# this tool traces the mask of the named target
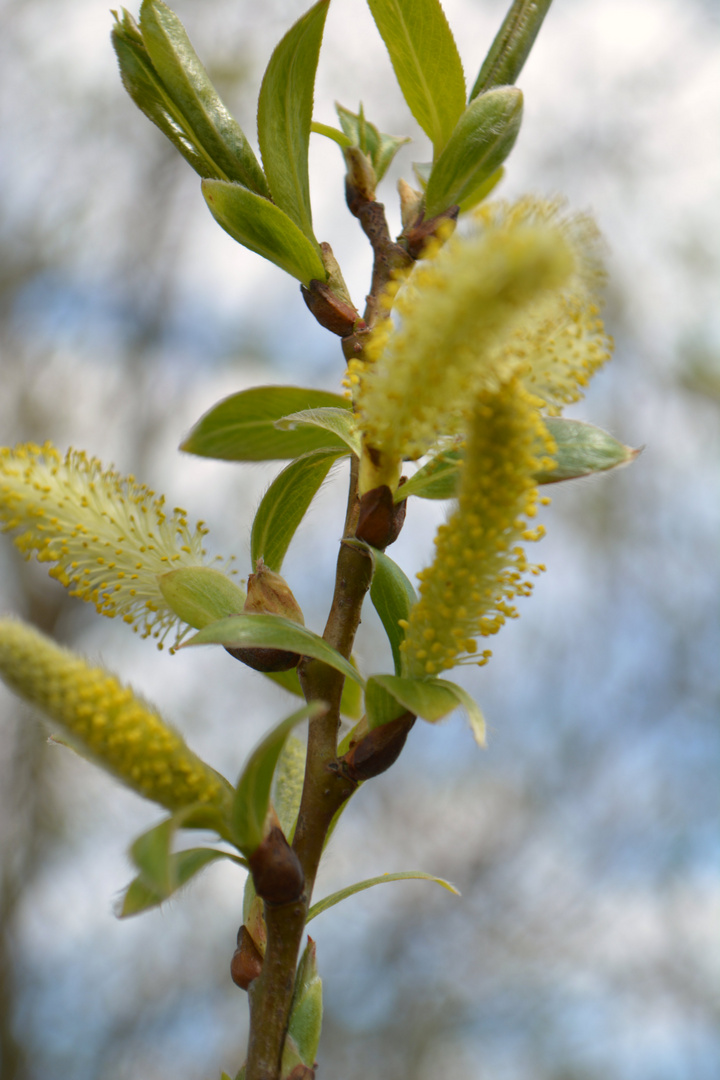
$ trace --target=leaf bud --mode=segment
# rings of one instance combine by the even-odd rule
[[[383,484],[365,492],[361,497],[358,523],[355,536],[376,548],[383,550],[397,539],[404,523],[407,506],[407,499],[395,504],[390,486]]]
[[[230,967],[231,977],[234,983],[242,989],[247,991],[251,982],[261,974],[263,963],[263,959],[246,927],[242,925],[238,931],[237,946],[232,958]]]
[[[262,558],[258,558],[256,566],[256,572],[248,577],[247,595],[243,608],[243,614],[270,614],[279,615],[304,626],[303,613],[285,580],[278,574],[266,567]],[[265,672],[275,672],[289,670],[297,666],[300,654],[273,648],[227,648],[230,654],[255,670]]]
[[[357,329],[364,328],[364,324],[355,308],[340,298],[329,285],[316,279],[312,279],[308,287],[301,285],[301,293],[308,308],[319,324],[331,332],[341,337],[345,337],[353,333]]]
[[[158,576],[158,586],[165,600],[179,618],[195,629],[201,629],[212,623],[237,612],[246,600],[246,593],[225,574],[211,567],[197,566],[180,568]]]
[[[355,782],[365,781],[381,774],[393,765],[403,748],[408,734],[415,722],[416,716],[408,711],[397,718],[371,730],[356,743],[340,760],[341,771]]]
[[[248,860],[257,895],[267,903],[275,905],[290,903],[299,900],[303,893],[305,884],[303,871],[297,856],[288,843],[280,828],[274,825]]]
[[[349,147],[344,152],[347,169],[346,178],[346,200],[351,213],[357,217],[364,203],[375,201],[376,175],[368,155],[357,147]]]

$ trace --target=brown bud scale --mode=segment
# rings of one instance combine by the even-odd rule
[[[274,825],[248,860],[256,892],[266,903],[278,905],[296,901],[302,896],[304,889],[304,874],[297,856],[288,843],[280,828]]]

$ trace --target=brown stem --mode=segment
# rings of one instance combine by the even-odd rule
[[[262,973],[250,986],[251,1027],[245,1080],[278,1080],[284,1039],[292,996],[296,965],[316,873],[329,827],[338,810],[355,789],[355,783],[337,771],[337,737],[340,720],[340,706],[344,677],[334,669],[318,661],[307,659],[300,662],[299,676],[307,701],[323,700],[330,706],[327,712],[309,725],[305,780],[293,845],[305,874],[305,892],[300,901],[282,905],[266,904],[267,946]],[[350,657],[364,598],[371,582],[372,564],[368,554],[343,542],[339,552],[333,601],[323,638],[346,658]],[[353,537],[357,522],[357,463],[353,458],[345,535]]]

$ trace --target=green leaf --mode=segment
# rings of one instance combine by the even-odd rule
[[[455,42],[439,0],[367,0],[374,20],[388,50],[395,74],[406,101],[413,115],[430,139],[437,155],[448,140],[465,106],[465,84],[462,66]]]
[[[278,760],[271,789],[271,801],[279,819],[282,830],[289,842],[291,842],[300,805],[304,779],[306,756],[306,745],[297,737],[290,735],[287,739]]]
[[[179,568],[157,576],[158,585],[164,598],[175,613],[185,622],[194,628],[199,629],[225,616],[241,612],[247,595],[231,578],[214,568],[205,566]]]
[[[293,412],[328,406],[349,409],[351,403],[341,396],[324,391],[288,386],[260,386],[231,395],[215,405],[198,421],[180,447],[183,451],[204,457],[235,461],[252,461],[292,459],[316,449],[344,449],[345,441],[337,436],[305,426],[296,430],[280,431],[275,426],[275,421]]]
[[[400,674],[401,668],[400,645],[405,636],[405,631],[399,624],[399,620],[407,620],[411,607],[418,601],[414,587],[401,568],[382,552],[372,548],[374,563],[374,570],[370,592],[371,600],[382,622],[391,646],[396,674]]]
[[[535,478],[540,485],[582,477],[594,473],[606,471],[630,463],[641,451],[625,446],[604,430],[584,422],[563,418],[545,418],[545,424],[557,447],[556,453],[552,455],[557,463],[556,468],[538,472]]]
[[[438,686],[438,680],[418,679],[405,676],[378,675],[370,677],[408,711],[431,722],[435,722],[443,718],[459,706],[457,697],[452,690],[452,684]]]
[[[278,429],[284,431],[294,430],[299,427],[305,426],[324,430],[344,441],[353,453],[359,456],[361,451],[361,443],[352,412],[345,407],[322,407],[298,411],[278,419],[274,424]]]
[[[552,0],[514,0],[483,64],[470,94],[470,101],[493,86],[514,85],[530,52]]]
[[[307,238],[315,244],[312,226],[308,171],[308,150],[312,116],[314,82],[329,0],[321,0],[293,25],[274,50],[262,82],[258,105],[258,135],[264,166],[274,201],[292,220]],[[311,275],[324,281],[326,275]]]
[[[556,468],[539,470],[535,475],[536,482],[541,485],[573,479],[608,470],[630,463],[640,451],[624,445],[603,430],[587,423],[571,419],[550,417],[543,420],[557,447],[552,456],[556,463]],[[460,482],[463,458],[462,451],[451,449],[437,454],[418,470],[395,494],[396,502],[413,495],[430,499],[448,499],[457,496]]]
[[[413,495],[429,499],[450,499],[456,496],[460,480],[463,457],[461,450],[451,449],[438,452],[403,485],[398,488],[394,496],[395,503]]]
[[[405,707],[398,703],[397,699],[384,688],[373,676],[366,681],[365,696],[365,706],[367,725],[370,730],[384,725],[400,717],[407,711]]]
[[[444,879],[419,871],[407,871],[390,873],[364,880],[332,894],[315,903],[309,910],[307,920],[309,921],[350,896],[380,884],[404,880],[424,880],[436,883],[456,895],[460,895],[459,891],[449,882]]]
[[[140,16],[140,31],[151,62],[175,107],[192,133],[193,138],[214,165],[215,171],[203,175],[239,182],[265,198],[269,198],[270,192],[263,172],[242,130],[221,101],[194,49],[180,20],[166,5],[158,0],[143,0]]]
[[[191,848],[168,856],[168,871],[175,886],[168,892],[160,891],[148,885],[142,874],[135,878],[128,887],[124,895],[119,913],[120,919],[139,914],[160,905],[208,865],[220,859],[228,859],[246,868],[245,860],[231,853],[209,848]]]
[[[338,652],[330,646],[318,635],[308,629],[281,616],[260,614],[241,614],[223,619],[203,629],[183,644],[180,648],[209,644],[217,644],[234,648],[278,648],[317,659],[364,686],[364,681],[355,668]]]
[[[324,282],[327,276],[318,247],[310,240],[281,208],[240,185],[219,180],[207,179],[202,182],[203,195],[214,218],[228,234],[239,243],[270,261],[308,287],[313,278]]]
[[[268,568],[276,572],[280,571],[287,550],[296,530],[303,519],[315,495],[326,478],[331,467],[345,453],[342,449],[313,451],[295,460],[280,473],[269,487],[259,506],[254,519],[251,536],[251,560],[254,567],[261,556]]]
[[[474,192],[500,168],[514,146],[521,124],[523,104],[522,92],[513,87],[504,87],[489,91],[472,101],[465,110],[444,149],[435,162],[426,189],[426,216],[430,218],[472,197]]]
[[[348,145],[357,146],[370,157],[377,183],[381,180],[398,151],[402,146],[411,141],[409,137],[399,137],[379,132],[377,127],[366,120],[361,105],[359,113],[355,114],[336,103],[335,107]]]
[[[486,744],[486,726],[483,714],[476,702],[462,687],[454,683],[441,679],[433,680],[435,686],[446,689],[455,695],[458,703],[465,711],[475,740],[480,747],[484,748]]]
[[[263,840],[265,822],[270,803],[270,794],[275,768],[286,741],[293,728],[305,719],[313,719],[328,708],[324,703],[315,701],[305,706],[275,726],[253,751],[244,767],[238,782],[232,810],[232,826],[233,840],[244,855],[251,856]]]
[[[367,687],[375,683],[407,710],[430,722],[438,722],[459,706],[466,711],[474,737],[480,746],[485,746],[485,722],[479,707],[464,689],[451,682],[437,678],[429,679],[418,679],[405,676],[377,675],[367,679]]]
[[[175,105],[153,66],[137,25],[127,11],[123,11],[122,20],[115,14],[116,22],[111,35],[112,43],[117,56],[123,85],[138,108],[157,126],[201,177],[225,178],[199,142],[195,138],[186,120]]]
[[[341,699],[340,710],[342,715],[353,720],[359,719],[363,712],[363,695],[362,690],[358,683],[353,680],[345,679]],[[298,680],[297,668],[293,668],[287,671],[262,673],[268,678],[289,692],[300,697],[304,696]],[[353,657],[350,662],[356,667]]]
[[[320,1037],[323,1011],[322,998],[322,983],[317,970],[315,941],[309,938],[298,965],[288,1024],[288,1034],[293,1041],[301,1059],[307,1067],[312,1067],[316,1058]]]
[[[459,204],[459,212],[462,214],[472,209],[487,197],[491,193],[504,177],[506,169],[502,166],[481,182],[479,186],[463,198]]]

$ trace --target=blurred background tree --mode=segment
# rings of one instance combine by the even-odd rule
[[[611,246],[608,324],[617,339],[616,361],[594,381],[587,415],[624,441],[647,446],[632,470],[557,488],[541,556],[549,568],[520,620],[499,637],[491,665],[465,678],[490,720],[489,750],[480,755],[462,723],[416,729],[390,783],[381,778],[356,802],[336,835],[318,894],[342,886],[354,878],[415,865],[456,881],[462,900],[411,884],[354,898],[315,924],[327,1002],[320,1075],[385,1080],[712,1080],[720,1074],[719,836],[720,684],[718,677],[720,323],[717,316],[720,153],[720,16],[712,0],[557,0],[521,79],[527,113],[501,195],[563,191],[573,206],[591,206]],[[183,457],[174,449],[190,425],[219,396],[262,381],[336,387],[342,370],[338,345],[309,318],[292,282],[232,243],[206,213],[194,174],[134,108],[120,85],[109,40],[110,15],[100,0],[2,0],[0,48],[0,327],[2,444],[31,440],[81,447],[142,479],[211,524],[215,550],[247,560],[248,525],[273,468],[246,469]],[[0,1072],[1,1080],[213,1080],[244,1044],[244,1003],[227,976],[241,905],[242,876],[232,868],[212,867],[183,898],[135,922],[117,922],[111,904],[132,873],[123,851],[155,811],[46,738],[4,689],[0,701]],[[281,692],[210,650],[170,658],[93,614],[5,544],[0,551],[2,605],[125,675],[186,732],[192,744],[230,777],[274,715]],[[294,0],[176,0],[175,6],[216,84],[246,131],[251,132],[259,79],[275,42],[303,8]],[[354,110],[359,95],[381,130],[413,134],[382,45],[360,0],[335,0],[329,15],[316,92],[316,119],[332,124],[335,98]],[[341,156],[317,138],[311,156],[316,233],[332,242],[356,300],[368,286],[369,254],[343,204]],[[284,568],[312,627],[325,609],[337,535],[317,538],[311,522],[299,532]],[[467,69],[475,69],[504,15],[505,0],[445,0]],[[404,530],[395,556],[405,567],[423,565],[441,507],[413,504],[417,528]],[[404,152],[382,195],[399,231],[392,182],[422,150]],[[369,659],[382,647],[370,609],[359,645]],[[338,536],[345,482],[336,483]],[[226,717],[238,717],[229,746]]]

